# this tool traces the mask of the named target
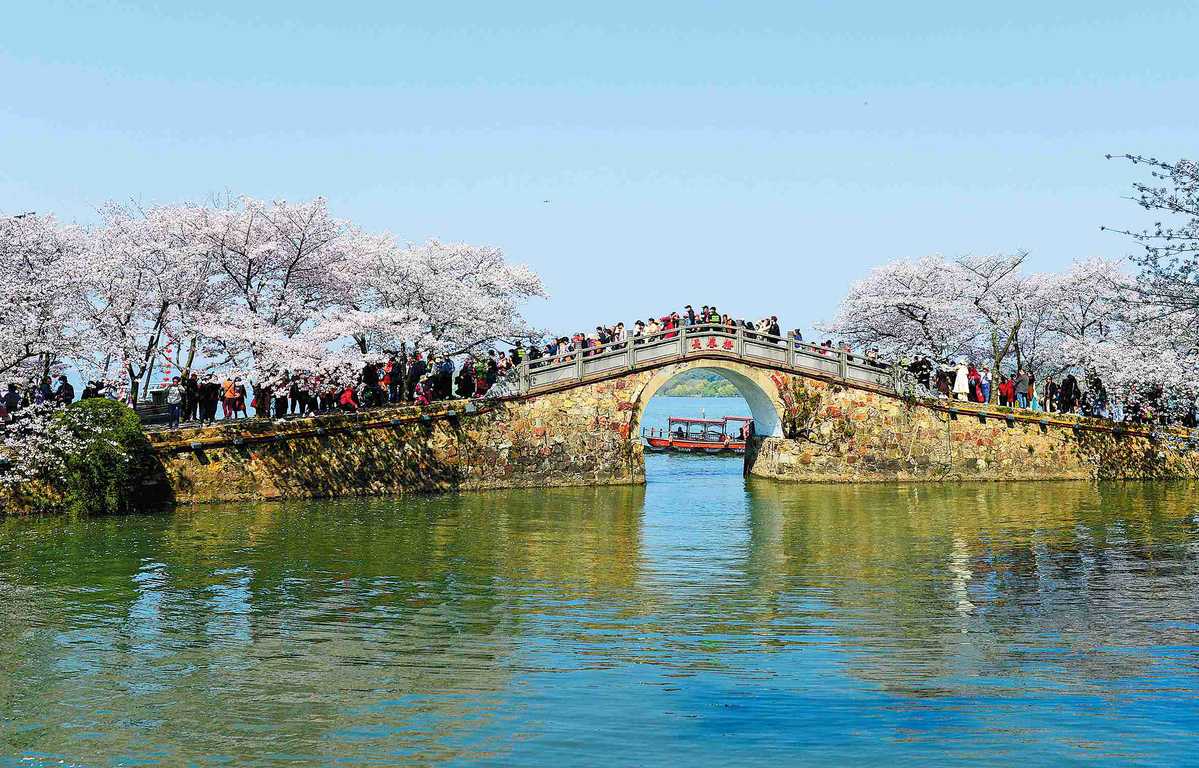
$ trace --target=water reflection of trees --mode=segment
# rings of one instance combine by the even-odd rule
[[[626,594],[637,568],[642,488],[584,489],[301,504],[273,504],[182,510],[175,515],[70,527],[0,565],[0,584],[45,596],[11,625],[21,629],[0,637],[0,655],[9,661],[0,690],[20,724],[90,723],[91,741],[72,742],[72,733],[53,728],[30,730],[9,748],[65,754],[138,754],[148,744],[179,761],[210,754],[310,753],[315,747],[340,758],[406,743],[405,759],[420,761],[463,755],[501,745],[473,743],[466,737],[499,715],[501,693],[530,664],[519,652],[519,636],[546,606],[578,597]]]
[[[850,670],[896,690],[929,693],[1003,681],[993,692],[1027,677],[1069,686],[1105,679],[1143,676],[1160,660],[1138,650],[1158,645],[1194,644],[1197,601],[1195,486],[1183,484],[1003,484],[970,486],[898,485],[858,486],[785,486],[754,481],[750,487],[754,553],[747,566],[764,591],[793,603],[808,595],[826,604],[833,633],[852,659]]]

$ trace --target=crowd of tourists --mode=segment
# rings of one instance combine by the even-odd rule
[[[965,361],[935,363],[926,356],[920,355],[906,365],[906,369],[926,392],[947,399],[980,403],[996,402],[1001,406],[1051,413],[1072,414],[1138,424],[1166,423],[1166,413],[1160,389],[1122,398],[1110,396],[1102,381],[1094,376],[1082,383],[1072,372],[1060,377],[1047,377],[1040,383],[1033,372],[1020,368],[1002,372],[996,377],[989,366]],[[1196,411],[1192,407],[1186,410],[1182,422],[1187,427],[1196,426]],[[992,399],[992,386],[997,389]]]
[[[580,331],[570,336],[552,338],[530,348],[528,356],[531,361],[539,361],[543,364],[572,361],[577,353],[585,357],[604,351],[624,349],[627,343],[637,344],[652,340],[676,338],[680,328],[702,328],[733,332],[742,328],[749,337],[782,337],[782,332],[776,315],[753,321],[735,318],[718,310],[716,306],[702,306],[698,311],[688,304],[681,310],[651,316],[644,320],[639,319],[627,326],[624,322],[596,326],[593,331]],[[797,329],[791,332],[791,337],[802,342],[802,333]]]
[[[214,423],[218,418],[229,420],[248,417],[250,407],[257,415],[279,419],[290,417],[402,404],[426,405],[436,400],[483,397],[522,360],[523,346],[518,344],[505,354],[490,349],[486,355],[468,356],[458,365],[452,357],[430,353],[394,354],[381,361],[367,361],[353,382],[328,380],[320,375],[283,372],[273,380],[254,385],[237,375],[221,377],[211,373],[195,373],[182,377],[175,376],[163,392],[171,426],[178,426],[184,422]]]
[[[456,364],[454,358],[430,353],[394,354],[367,362],[352,383],[311,374],[284,372],[274,379],[254,384],[241,375],[195,372],[173,377],[162,393],[172,428],[189,421],[203,424],[249,417],[251,410],[257,415],[276,419],[399,404],[425,405],[440,399],[485,397],[526,358],[524,346],[519,342],[507,353],[494,351],[467,356]],[[924,355],[898,362],[925,395],[1053,413],[1074,414],[1135,423],[1167,423],[1161,390],[1113,398],[1096,377],[1082,382],[1072,373],[1038,382],[1033,372],[1020,368],[994,375],[989,367],[962,360],[937,362]],[[755,321],[739,319],[706,304],[697,311],[688,304],[683,308],[626,324],[597,325],[593,331],[545,339],[526,350],[533,366],[573,361],[577,355],[589,356],[655,340],[676,338],[681,329],[741,331],[745,338],[797,346],[830,356],[843,354],[850,360],[881,369],[893,368],[873,346],[858,354],[847,344],[828,339],[808,347],[799,328],[784,334],[775,314]],[[68,404],[75,400],[75,390],[65,375],[22,386],[10,382],[0,404],[0,417],[7,421],[24,408],[45,402]],[[114,382],[90,381],[79,398],[102,397],[128,401],[128,387]],[[1195,407],[1191,407],[1182,421],[1185,426],[1197,426]]]
[[[318,375],[284,372],[272,380],[255,384],[243,375],[194,371],[171,379],[160,392],[171,428],[186,422],[210,424],[216,421],[248,418],[252,412],[257,416],[279,418],[402,404],[426,405],[434,401],[455,398],[477,398],[486,396],[523,360],[524,348],[519,343],[506,354],[492,350],[484,354],[467,356],[457,365],[452,357],[429,353],[397,354],[366,363],[350,384],[342,376],[337,383]],[[0,401],[0,421],[11,422],[24,409],[45,403],[68,405],[76,400],[76,389],[65,375],[27,384],[9,383]],[[129,388],[112,381],[88,381],[77,399],[101,397],[130,403]]]
[[[39,380],[21,384],[9,382],[0,400],[0,421],[8,422],[21,411],[30,407],[48,403],[66,405],[76,401],[76,389],[64,374],[56,377],[44,376]],[[114,381],[88,381],[78,397],[82,400],[98,397],[119,400],[125,400],[127,390]]]

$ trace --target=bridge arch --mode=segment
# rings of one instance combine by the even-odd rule
[[[647,404],[662,387],[679,375],[696,370],[715,372],[730,381],[749,406],[754,422],[755,433],[760,436],[782,437],[783,405],[779,396],[778,388],[771,378],[771,371],[732,360],[712,359],[693,359],[665,366],[655,371],[653,376],[644,384],[634,400],[636,406],[632,434],[636,435],[640,433],[642,415]]]

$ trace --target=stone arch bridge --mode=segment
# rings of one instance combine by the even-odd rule
[[[750,405],[755,429],[744,460],[747,475],[810,482],[1191,477],[1199,475],[1199,452],[1192,451],[1190,434],[1181,430],[1136,431],[1094,420],[915,397],[903,392],[897,372],[833,350],[742,329],[703,327],[678,329],[561,358],[525,362],[503,396],[483,401],[449,401],[424,410],[403,407],[274,423],[260,420],[151,436],[180,501],[336,496],[417,491],[639,483],[646,479],[640,428],[643,408],[660,388],[682,372],[713,370],[730,381]]]

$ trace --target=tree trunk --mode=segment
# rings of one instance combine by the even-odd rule
[[[130,386],[130,402],[135,409],[138,401],[139,387],[139,376],[135,374],[132,365],[127,365],[127,371],[129,376]]]
[[[189,348],[186,363],[185,365],[178,366],[181,372],[181,376],[190,376],[191,370],[197,350],[197,338],[193,336],[189,342]]]
[[[149,392],[154,368],[152,361],[151,364],[146,367],[142,377],[144,382],[141,388],[145,392]]]

